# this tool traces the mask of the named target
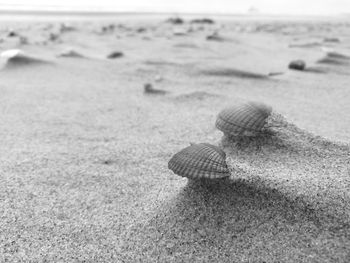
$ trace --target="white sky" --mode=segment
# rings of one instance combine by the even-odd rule
[[[264,13],[283,14],[327,14],[350,13],[350,0],[0,0],[0,8],[31,9],[44,9],[57,7],[57,9],[87,9],[119,11],[136,11],[159,12],[191,12],[214,13],[244,13],[252,6]]]

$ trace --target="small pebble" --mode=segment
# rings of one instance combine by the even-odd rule
[[[205,38],[210,41],[224,41],[224,38],[220,36],[218,32],[216,31],[214,32],[210,35],[209,35]]]
[[[9,31],[7,36],[10,37],[15,37],[19,35],[14,31],[11,30]]]
[[[112,59],[123,57],[125,55],[121,52],[118,51],[114,52],[113,52],[108,55],[107,58]]]
[[[290,62],[288,67],[290,68],[288,69],[300,70],[301,70],[301,71],[305,69],[306,65],[306,63],[302,60],[295,60]]]

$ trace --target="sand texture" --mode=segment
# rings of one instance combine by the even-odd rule
[[[293,262],[350,262],[350,21],[348,17],[316,19],[274,19],[214,18],[215,23],[196,21],[192,23],[184,16],[184,23],[164,17],[130,18],[126,16],[110,21],[106,19],[38,22],[8,22],[1,25],[0,52],[16,48],[23,51],[20,57],[0,56],[0,139],[0,262]],[[231,174],[230,178],[213,181],[188,180],[172,173],[168,168],[170,157],[191,143],[209,143],[220,147],[226,152],[226,161]],[[216,115],[224,108],[237,102],[250,100],[259,101],[272,106],[271,129],[255,138],[239,138],[226,136],[215,128]],[[287,68],[291,60],[305,60],[306,68],[301,71]]]

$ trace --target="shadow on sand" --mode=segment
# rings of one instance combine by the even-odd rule
[[[315,251],[324,249],[328,241],[333,242],[331,235],[324,239],[322,244],[311,243],[311,237],[316,240],[322,237],[325,227],[317,216],[317,212],[297,200],[291,200],[277,190],[252,183],[241,181],[231,182],[221,179],[222,180],[208,182],[203,180],[191,181],[172,199],[158,207],[156,213],[136,224],[130,229],[121,253],[125,255],[130,254],[132,247],[132,255],[142,261],[153,260],[157,259],[163,261],[178,259],[185,260],[195,259],[201,263],[215,258],[215,262],[226,262],[226,260],[242,262],[242,256],[248,254],[250,259],[262,261],[280,260],[284,262],[292,262],[303,257],[307,258],[309,251],[304,251],[302,247],[309,247]],[[281,243],[286,245],[281,247]]]

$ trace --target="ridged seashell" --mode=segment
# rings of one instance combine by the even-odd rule
[[[267,119],[271,113],[272,109],[271,107],[259,102],[247,102],[230,107],[223,110],[219,113],[216,122],[216,127],[220,130],[225,134],[235,136],[255,136],[259,134],[265,126]]]
[[[170,160],[168,164],[168,168],[178,175],[184,177],[195,179],[207,178],[212,179],[217,179],[227,177],[230,175],[225,159],[226,153],[216,146],[205,143],[200,143],[198,144],[192,144],[174,155]]]

